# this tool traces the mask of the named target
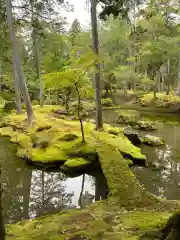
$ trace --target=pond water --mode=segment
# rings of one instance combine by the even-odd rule
[[[2,167],[2,176],[3,198],[3,206],[5,222],[8,223],[16,222],[22,219],[32,218],[46,214],[55,212],[69,208],[78,208],[93,202],[96,200],[100,200],[107,197],[107,184],[101,171],[95,172],[91,175],[84,174],[84,186],[82,190],[83,176],[73,178],[69,178],[60,172],[45,172],[40,170],[34,169],[26,164],[15,156],[16,147],[9,143],[9,140],[5,138],[0,138],[0,163]],[[80,194],[81,196],[81,203],[80,200]]]
[[[172,114],[165,115],[161,114],[162,115],[149,114],[141,113],[142,118],[147,118],[153,120],[157,120],[161,122],[160,126],[158,127],[157,131],[147,132],[139,131],[140,134],[150,134],[161,137],[166,141],[166,145],[162,147],[153,147],[142,145],[141,147],[142,151],[146,156],[149,167],[145,168],[143,167],[135,166],[133,170],[136,176],[139,181],[147,190],[156,195],[168,199],[172,200],[176,200],[180,199],[180,116]],[[121,126],[113,122],[118,115],[112,110],[106,110],[103,114],[104,121],[111,124],[115,126]],[[154,169],[150,164],[154,162],[157,162],[164,166],[159,169]]]

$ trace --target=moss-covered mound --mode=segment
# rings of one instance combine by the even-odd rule
[[[36,219],[31,221],[23,221],[17,224],[8,226],[7,231],[8,236],[6,240],[40,240],[38,239],[45,240],[59,240],[82,239],[97,240],[102,239],[109,240],[120,240],[118,239],[127,240],[138,240],[138,236],[142,234],[145,231],[152,229],[157,229],[163,226],[171,213],[167,212],[144,211],[142,210],[138,211],[122,212],[124,211],[114,213],[112,212],[105,212],[107,213],[91,211],[87,209],[82,211],[76,210],[68,211],[59,213],[54,215]]]
[[[132,145],[130,141],[126,138],[120,129],[116,128],[112,128],[107,125],[106,124],[104,132],[96,132],[94,129],[94,124],[87,122],[84,123],[86,142],[82,144],[79,122],[75,121],[56,118],[53,113],[57,107],[47,106],[41,108],[37,106],[34,107],[35,117],[33,123],[33,127],[29,130],[26,119],[25,114],[18,115],[13,113],[5,117],[1,126],[0,131],[0,136],[9,136],[11,142],[19,144],[17,154],[20,157],[37,166],[50,167],[65,164],[62,168],[72,170],[72,166],[77,166],[73,169],[81,169],[89,166],[97,161],[97,152],[93,146],[94,138],[107,143],[118,149],[123,154],[129,158],[137,162],[138,161],[141,165],[145,165],[145,156],[141,154],[140,149]]]

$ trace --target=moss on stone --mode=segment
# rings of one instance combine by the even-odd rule
[[[108,145],[110,145],[115,148],[119,150],[124,156],[125,157],[129,158],[135,162],[140,164],[145,165],[146,160],[146,156],[142,154],[140,148],[139,148],[135,146],[129,141],[127,137],[125,137],[122,133],[117,136],[113,136],[108,134],[104,132],[94,132],[94,133],[99,140],[104,142]]]
[[[165,144],[164,140],[161,138],[156,136],[148,135],[150,134],[146,135],[142,137],[141,138],[141,142],[144,144],[152,146],[160,146]]]
[[[157,93],[156,95],[156,99],[154,99],[154,94],[152,93],[142,95],[139,99],[140,103],[143,106],[148,106],[153,104],[157,107],[165,108],[172,107],[178,108],[179,104],[180,104],[180,100],[179,96],[176,96],[172,94],[166,95],[168,94],[162,93]]]
[[[119,135],[120,132],[121,134],[122,130],[119,128],[113,127],[109,127],[107,130],[108,133],[111,134],[115,135],[115,136]]]
[[[137,240],[141,233],[152,229],[156,229],[164,225],[166,221],[170,214],[168,212],[142,211],[133,211],[124,213],[112,212],[108,212],[109,216],[111,216],[110,222],[103,218],[103,212],[96,214],[95,212],[93,213],[86,209],[80,211],[78,210],[73,210],[65,211],[61,213],[48,216],[29,221],[23,221],[19,223],[7,226],[7,240],[25,240],[23,239],[32,240],[44,240],[51,239],[55,240],[76,239],[85,239],[96,240],[100,239],[111,240],[120,240],[118,239],[127,240]]]
[[[123,111],[118,110],[116,111],[118,114],[118,118],[117,116],[116,122],[120,124],[132,124],[130,125],[136,124],[134,123],[140,119],[140,113],[138,111],[134,110],[123,110]]]
[[[87,168],[91,163],[91,162],[83,158],[72,158],[70,159],[69,159],[63,164],[61,169],[66,168],[69,170],[73,170],[76,171],[87,169]]]

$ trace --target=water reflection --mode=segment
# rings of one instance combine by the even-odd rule
[[[138,179],[145,187],[148,190],[154,194],[163,197],[167,199],[176,200],[180,199],[180,156],[178,146],[180,142],[180,127],[178,126],[163,125],[163,126],[159,128],[157,132],[153,133],[154,134],[161,137],[166,141],[166,145],[163,147],[154,147],[142,146],[142,152],[147,156],[147,160],[149,164],[149,168],[143,168],[135,167],[134,171]],[[158,168],[153,167],[152,163],[158,163]]]
[[[16,149],[8,141],[8,139],[0,138],[0,155],[1,157],[0,162],[2,166],[2,177],[3,197],[4,217],[6,223],[16,222],[22,219],[32,218],[43,215],[47,213],[51,213],[59,211],[63,209],[72,208],[80,208],[80,194],[81,196],[82,207],[97,200],[107,197],[107,184],[101,171],[93,173],[93,176],[89,175],[84,175],[83,190],[82,187],[83,175],[75,178],[69,178],[60,172],[46,172],[29,168],[23,161],[14,156]]]
[[[140,183],[149,191],[158,196],[173,200],[179,200],[180,198],[180,145],[180,125],[176,124],[180,122],[179,117],[174,115],[169,115],[167,116],[163,114],[155,116],[156,115],[148,113],[148,117],[154,120],[158,120],[162,122],[168,121],[177,123],[173,126],[168,124],[161,124],[156,132],[154,130],[152,134],[161,137],[165,140],[166,144],[164,147],[156,147],[142,146],[142,152],[147,156],[147,160],[149,164],[149,168],[135,167],[134,170],[135,174]],[[113,121],[117,118],[118,113],[113,110],[108,110],[103,112],[103,121],[117,127],[121,126]],[[159,169],[152,167],[154,162],[158,163]],[[147,117],[147,113],[140,112],[142,117]],[[147,134],[147,132],[140,131],[141,134]]]

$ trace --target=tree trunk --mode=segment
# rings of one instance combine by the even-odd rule
[[[166,89],[166,94],[169,95],[170,91],[170,81],[169,77],[170,69],[170,61],[168,58],[167,65],[167,82],[166,86],[167,84]]]
[[[98,62],[95,66],[94,78],[95,82],[96,101],[96,127],[97,129],[101,129],[103,128],[102,115],[101,96],[100,91],[100,65]],[[92,32],[93,50],[95,53],[95,54],[99,55],[99,44],[98,37],[97,20],[97,14],[96,10],[97,4],[97,0],[91,0],[91,16]]]
[[[161,71],[157,70],[156,75],[155,79],[156,77],[155,82],[156,80],[156,88],[157,92],[160,92],[161,88],[160,83],[160,72]]]
[[[29,2],[31,3],[32,19],[31,19],[33,31],[32,32],[33,45],[34,61],[35,61],[34,64],[36,70],[36,74],[37,80],[39,80],[40,87],[39,92],[40,106],[43,106],[43,84],[42,79],[40,73],[40,56],[39,45],[37,35],[38,37],[38,32],[36,24],[38,23],[37,11],[39,10],[35,9],[34,8],[34,1],[32,0]]]
[[[15,64],[13,62],[13,77],[15,90],[15,94],[16,102],[17,112],[18,114],[22,113],[22,106],[20,93],[19,84],[18,76]]]
[[[2,198],[2,186],[1,182],[2,184],[1,169],[1,165],[0,168],[0,238],[1,240],[5,240],[5,229],[4,222],[3,213]]]
[[[178,81],[177,88],[175,94],[176,96],[180,96],[180,56],[179,59],[179,63],[178,76]]]
[[[22,70],[22,68],[19,55],[17,50],[18,48],[16,42],[15,32],[13,23],[12,10],[12,5],[11,0],[6,0],[7,21],[8,23],[9,32],[10,40],[12,45],[13,63],[16,67],[18,77],[19,81],[19,86],[21,90],[23,96],[24,102],[26,106],[27,115],[29,124],[32,125],[32,121],[33,113],[32,107],[28,90],[24,74]]]

